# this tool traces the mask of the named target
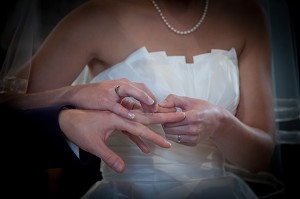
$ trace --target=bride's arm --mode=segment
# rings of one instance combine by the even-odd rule
[[[239,55],[240,95],[240,101],[235,116],[228,111],[221,107],[217,107],[211,104],[206,101],[176,96],[172,95],[167,98],[164,107],[178,106],[186,112],[186,117],[185,121],[175,124],[164,125],[166,133],[166,138],[176,141],[181,138],[181,144],[192,145],[196,145],[202,139],[210,138],[220,150],[228,161],[234,164],[254,172],[259,171],[267,167],[273,152],[274,145],[275,125],[273,109],[273,100],[271,62],[271,47],[268,26],[262,11],[255,6],[251,6],[248,10],[252,10],[250,14],[245,11],[242,26],[245,39],[245,43],[244,48]]]
[[[132,97],[140,102],[145,112],[155,112],[157,108],[157,101],[153,93],[142,83],[131,82],[124,78],[121,79],[111,80],[98,83],[63,87],[62,88],[54,89],[36,93],[28,94],[21,94],[1,95],[0,102],[19,109],[28,109],[58,105],[71,105],[78,108],[87,109],[108,110],[126,118],[132,119],[134,115],[131,111],[119,104],[124,97]],[[116,87],[118,87],[118,93],[116,93]]]
[[[269,25],[264,15],[263,10],[253,6],[252,12],[245,21],[247,25],[245,31],[246,39],[244,48],[239,57],[240,89],[240,101],[235,118],[230,119],[224,129],[229,135],[223,137],[221,142],[221,131],[219,134],[220,137],[215,139],[226,156],[233,163],[252,170],[257,171],[264,167],[268,166],[271,157],[273,152],[275,132],[276,131],[273,104],[272,69],[272,52]]]
[[[70,151],[66,142],[65,136],[79,147],[97,156],[105,161],[120,173],[124,168],[124,163],[117,154],[113,153],[105,144],[107,139],[114,130],[121,130],[126,131],[129,136],[145,152],[150,151],[140,138],[140,136],[162,147],[168,148],[171,145],[165,139],[146,127],[146,125],[159,123],[172,122],[177,122],[183,120],[185,115],[172,112],[166,113],[151,113],[157,108],[156,100],[143,84],[137,83],[132,83],[125,79],[119,80],[113,80],[100,83],[65,87],[38,93],[14,95],[9,99],[2,96],[0,105],[1,113],[5,115],[5,125],[7,124],[8,135],[13,135],[14,138],[18,140],[24,135],[24,131],[29,134],[21,141],[30,144],[32,140],[35,140],[34,145],[27,145],[33,148],[37,148],[36,143],[45,142],[44,148],[50,152],[59,145],[62,151]],[[143,107],[153,111],[149,114],[142,112],[130,111],[119,103],[125,96],[131,96],[141,101]],[[72,105],[83,109],[61,109],[67,105]],[[11,123],[15,128],[9,129]],[[119,86],[116,93],[116,86]]]
[[[107,18],[101,16],[105,15],[105,11],[101,9],[101,6],[95,6],[92,1],[87,1],[72,11],[61,20],[53,29],[43,42],[42,44],[32,57],[23,67],[26,68],[26,67],[30,68],[30,72],[27,90],[28,93],[32,93],[71,85],[74,80],[78,77],[83,68],[93,61],[102,64],[102,60],[100,60],[102,47],[108,48],[103,43],[105,40],[105,32],[108,26],[106,23]]]

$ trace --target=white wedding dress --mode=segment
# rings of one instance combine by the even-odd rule
[[[205,139],[195,147],[186,146],[173,142],[171,149],[164,149],[150,143],[149,144],[152,149],[152,154],[145,154],[122,133],[116,133],[109,139],[109,146],[125,160],[126,166],[125,172],[121,174],[115,172],[102,162],[101,169],[104,180],[97,182],[82,198],[121,199],[183,199],[187,198],[216,199],[220,198],[253,199],[258,198],[241,178],[224,171],[224,160],[221,153],[211,141]],[[194,56],[193,63],[186,63],[184,56],[169,56],[164,52],[149,52],[143,47],[133,53],[124,60],[94,77],[91,82],[97,82],[120,78],[127,78],[132,81],[145,83],[157,97],[158,101],[162,100],[169,94],[174,94],[207,100],[212,103],[225,108],[234,115],[239,102],[239,76],[237,55],[234,48],[228,51],[222,50],[213,50],[209,53]],[[164,136],[163,128],[159,125],[151,126],[155,131]]]

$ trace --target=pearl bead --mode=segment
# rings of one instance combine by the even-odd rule
[[[157,3],[156,4],[155,0],[151,0],[152,3],[156,9],[165,25],[172,31],[177,34],[182,35],[186,35],[191,33],[198,29],[204,20],[207,14],[209,0],[206,0],[205,5],[205,7],[202,15],[200,19],[192,28],[188,30],[182,31],[176,29],[169,23],[164,15],[161,10]]]

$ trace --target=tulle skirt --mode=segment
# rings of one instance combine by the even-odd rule
[[[255,194],[242,179],[232,174],[227,174],[226,176],[203,179],[199,181],[179,182],[174,181],[172,182],[139,182],[117,181],[107,181],[105,180],[96,182],[86,194],[81,199],[154,199],[255,199],[259,198]]]

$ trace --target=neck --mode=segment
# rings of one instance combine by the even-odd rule
[[[202,0],[170,0],[156,0],[160,5],[165,6],[169,9],[175,8],[176,9],[185,10],[193,8],[198,8],[200,4],[201,5],[204,5]]]
[[[160,4],[155,1],[157,0],[151,0],[158,13],[159,13],[162,20],[169,29],[177,34],[182,35],[190,34],[191,33],[198,29],[201,24],[205,18],[207,12],[208,6],[208,1],[210,0],[205,0],[205,2],[194,1],[190,1],[190,3],[184,8],[178,4],[173,3],[173,4],[166,5],[167,0],[163,1],[159,1],[164,5],[158,5]],[[202,16],[199,16],[200,11],[202,6]],[[195,21],[194,25],[190,25],[191,21]],[[204,4],[202,5],[194,5],[195,2],[199,2],[196,4]]]
[[[173,0],[175,1],[169,0],[156,0],[160,7],[163,11],[165,15],[168,15],[173,16],[176,18],[180,17],[182,15],[188,16],[195,15],[196,17],[199,16],[199,12],[201,13],[205,5],[205,1],[199,0]]]

